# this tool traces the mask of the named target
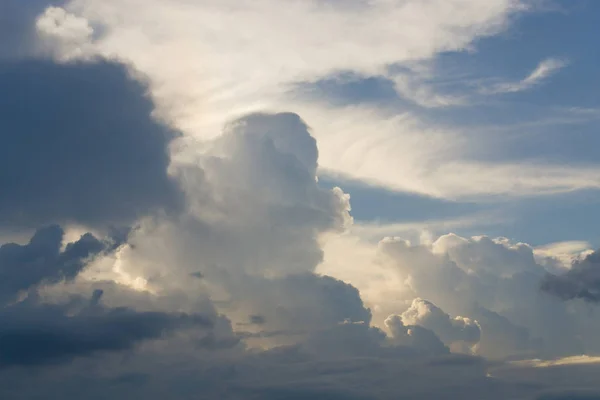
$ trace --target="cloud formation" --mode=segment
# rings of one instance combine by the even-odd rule
[[[60,65],[47,61],[32,60],[0,63],[0,107],[3,117],[0,121],[0,191],[7,194],[0,199],[0,220],[4,226],[35,228],[50,223],[76,223],[89,226],[126,225],[149,213],[165,210],[176,210],[181,204],[182,198],[176,182],[169,177],[167,170],[169,163],[169,143],[178,135],[152,118],[153,104],[146,96],[146,86],[131,78],[122,64],[106,61]]]
[[[481,333],[478,323],[468,318],[457,316],[459,317],[452,318],[432,303],[419,298],[413,300],[411,306],[400,316],[404,325],[418,325],[431,330],[437,334],[446,344],[451,344],[455,342],[464,342],[471,345],[475,345],[479,342]]]
[[[64,280],[71,280],[76,277],[93,257],[112,247],[110,242],[102,242],[89,233],[85,234],[77,241],[66,245],[65,249],[61,251],[64,235],[63,230],[58,226],[51,226],[46,228],[39,229],[26,245],[21,245],[14,243],[7,243],[0,246],[0,302],[4,303],[13,299],[19,292],[41,283],[54,283]]]
[[[87,233],[73,243],[64,243],[64,231],[58,226],[51,226],[37,231],[26,246],[13,243],[0,245],[0,273],[2,283],[0,287],[0,367],[19,365],[33,365],[68,361],[75,357],[88,355],[101,351],[121,351],[129,349],[140,340],[159,338],[165,333],[184,328],[198,327],[209,329],[213,327],[214,316],[194,315],[153,311],[139,312],[125,307],[107,308],[100,303],[103,293],[100,289],[95,290],[90,300],[77,296],[70,296],[67,301],[45,302],[41,295],[45,288],[73,282],[94,259],[118,249],[123,243],[110,238],[102,241]],[[20,299],[15,296],[24,291]]]
[[[596,303],[600,302],[600,252],[596,251],[588,255],[582,260],[573,262],[571,268],[561,275],[548,274],[540,285],[543,290],[564,300],[582,299],[587,302]]]
[[[25,2],[18,0],[4,0],[0,6],[0,61],[10,59],[21,59],[30,57],[33,55],[46,55],[44,47],[39,41],[35,24],[37,17],[44,12],[47,7],[63,5],[64,1],[60,0],[32,0]]]
[[[180,329],[198,326],[209,329],[212,325],[211,320],[204,316],[157,312],[137,312],[126,308],[116,309],[105,309],[93,303],[91,309],[85,309],[75,314],[68,314],[66,309],[58,306],[42,305],[31,306],[25,304],[8,307],[0,311],[0,366],[31,365],[69,361],[75,357],[88,356],[97,352],[110,351],[118,352],[130,349],[137,343],[144,340],[161,338],[164,334]]]
[[[52,43],[59,60],[72,59],[74,52],[84,59],[99,56],[121,59],[148,77],[152,96],[157,105],[157,113],[187,135],[205,139],[214,137],[226,121],[248,113],[266,110],[293,110],[309,120],[320,143],[321,165],[328,170],[392,189],[451,199],[497,196],[525,196],[560,193],[599,187],[597,166],[558,166],[551,163],[531,164],[530,160],[508,159],[493,163],[473,160],[469,155],[482,149],[497,150],[484,134],[466,137],[462,127],[439,125],[417,113],[393,106],[364,106],[340,107],[320,99],[303,100],[289,93],[298,83],[330,78],[343,71],[368,77],[378,77],[398,82],[390,87],[399,96],[426,107],[462,104],[464,96],[439,93],[396,72],[407,68],[427,77],[438,54],[470,50],[478,40],[504,31],[518,15],[537,9],[537,2],[526,0],[490,0],[483,5],[478,1],[393,1],[381,0],[340,5],[336,3],[263,0],[231,4],[222,1],[204,0],[200,2],[153,0],[140,9],[136,0],[119,1],[77,0],[66,3],[57,30],[74,33],[67,21],[87,21],[96,33],[90,37],[83,28],[76,40],[72,36],[40,34]],[[537,82],[552,65],[543,63],[543,67],[529,79]],[[53,26],[58,20],[47,14]],[[337,38],[323,43],[324,36]],[[158,30],[155,21],[162,21]],[[186,60],[179,63],[166,60]]]
[[[434,332],[419,325],[405,325],[402,317],[396,315],[392,315],[385,320],[386,327],[390,330],[392,341],[397,344],[413,347],[427,354],[448,354],[449,350]]]
[[[534,70],[525,78],[517,82],[505,82],[496,84],[489,88],[483,90],[484,93],[489,94],[515,93],[531,89],[539,85],[560,70],[569,65],[568,61],[557,58],[549,58],[540,62]]]
[[[512,0],[401,1],[385,0],[344,2],[259,0],[253,1],[75,0],[30,12],[18,22],[21,41],[0,57],[0,193],[0,222],[7,230],[38,229],[28,243],[0,246],[0,376],[0,398],[121,398],[291,399],[308,397],[338,399],[499,399],[573,395],[575,388],[597,390],[596,364],[557,360],[550,366],[522,359],[600,353],[598,311],[559,298],[594,298],[594,280],[587,280],[596,252],[562,276],[548,276],[548,268],[555,272],[568,248],[542,254],[529,245],[504,238],[424,235],[412,241],[373,229],[362,237],[354,235],[349,196],[340,188],[327,189],[318,180],[320,166],[439,197],[520,193],[546,193],[598,185],[596,168],[577,168],[547,177],[547,165],[533,166],[515,178],[519,163],[490,164],[465,158],[464,134],[428,125],[412,113],[385,115],[378,109],[333,106],[287,99],[290,84],[323,79],[342,70],[389,80],[393,91],[423,107],[457,104],[454,97],[442,97],[392,71],[395,67],[426,65],[441,52],[469,50],[476,40],[502,31],[531,2]],[[543,63],[520,84],[534,86],[558,67]],[[557,280],[550,291],[563,293],[557,298],[538,289],[547,280]],[[130,227],[114,237],[104,237],[113,225]],[[566,368],[561,383],[551,376],[552,368]],[[23,59],[53,54],[55,60]],[[336,266],[325,255],[335,251]],[[35,28],[38,42],[30,43]]]
[[[405,325],[418,325],[432,330],[447,345],[455,351],[474,351],[478,354],[491,358],[520,357],[557,357],[596,351],[597,347],[591,337],[598,327],[590,325],[595,318],[580,308],[581,304],[567,305],[558,298],[548,295],[539,289],[548,273],[545,267],[537,262],[532,246],[502,238],[477,237],[465,238],[450,233],[431,242],[413,243],[400,238],[387,238],[379,242],[376,248],[367,243],[343,241],[326,251],[337,252],[334,265],[327,259],[317,270],[351,282],[360,290],[364,302],[372,310],[374,324],[381,326],[389,315],[399,315]],[[581,335],[579,327],[588,324],[587,334]],[[443,304],[443,311],[432,305]]]

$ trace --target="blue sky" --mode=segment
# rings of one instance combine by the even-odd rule
[[[416,105],[395,92],[392,81],[383,77],[362,77],[346,73],[338,77],[300,86],[300,91],[316,98],[324,98],[335,104],[371,103],[388,110],[410,110],[435,124],[459,127],[474,136],[485,137],[494,145],[468,154],[472,158],[490,161],[499,160],[536,161],[543,160],[559,165],[598,165],[600,110],[599,82],[597,73],[600,57],[594,38],[600,18],[600,3],[592,1],[554,2],[543,12],[527,13],[518,17],[506,32],[476,41],[471,51],[439,54],[434,62],[437,85],[444,93],[473,95],[473,87],[478,81],[500,76],[510,81],[519,81],[528,75],[542,59],[554,57],[564,60],[567,65],[533,88],[514,93],[507,93],[491,98],[476,95],[471,104],[430,109]],[[499,212],[507,218],[507,222],[485,228],[486,235],[507,237],[537,245],[568,240],[586,240],[596,247],[600,245],[600,234],[597,224],[600,201],[600,191],[592,189],[556,195],[532,196],[525,199],[486,199],[482,201],[451,201],[345,182],[323,177],[323,185],[341,185],[352,197],[353,216],[360,221],[412,222],[425,219],[453,218],[482,210]],[[460,234],[469,234],[473,229],[457,229]]]

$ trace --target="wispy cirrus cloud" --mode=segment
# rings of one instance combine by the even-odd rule
[[[569,65],[569,61],[565,59],[555,58],[548,58],[541,61],[533,71],[522,80],[515,82],[500,82],[487,87],[482,88],[481,91],[484,94],[494,94],[515,93],[529,90],[541,84],[553,75]]]

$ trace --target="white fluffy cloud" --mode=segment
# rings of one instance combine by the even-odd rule
[[[477,322],[468,318],[459,316],[452,318],[432,303],[422,299],[418,298],[413,300],[411,306],[401,314],[403,324],[408,325],[418,325],[431,330],[437,334],[444,342],[449,345],[456,342],[464,342],[471,345],[475,345],[479,342],[481,333],[480,328]]]
[[[595,352],[597,347],[587,334],[581,335],[581,325],[589,326],[587,332],[593,336],[597,329],[595,321],[596,310],[583,311],[584,305],[580,303],[565,303],[558,298],[547,294],[541,290],[547,271],[544,265],[538,263],[532,247],[522,243],[515,243],[503,238],[493,240],[487,237],[465,238],[450,234],[445,235],[430,243],[414,244],[399,238],[388,238],[381,241],[376,248],[367,242],[333,242],[325,247],[326,255],[325,262],[318,270],[344,279],[358,287],[366,303],[373,311],[375,324],[383,327],[385,318],[391,314],[400,315],[404,325],[419,325],[434,331],[447,345],[460,338],[474,344],[478,332],[480,338],[476,351],[482,355],[501,358],[512,355],[556,356]],[[433,305],[442,305],[443,311]]]
[[[89,46],[94,31],[87,19],[73,15],[60,7],[51,7],[46,8],[44,13],[37,18],[36,23],[36,30],[42,37],[51,41],[50,46],[52,48],[52,42],[59,44],[60,49],[57,49],[57,54],[60,58],[67,59],[85,57],[89,50],[85,47]]]

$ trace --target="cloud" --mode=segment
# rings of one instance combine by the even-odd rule
[[[537,290],[546,273],[531,246],[503,238],[446,236],[411,242],[400,237],[386,238],[375,245],[353,236],[349,197],[339,188],[325,189],[318,183],[319,164],[385,182],[436,196],[554,192],[598,183],[592,167],[573,183],[574,169],[551,179],[537,179],[547,166],[534,166],[514,181],[516,163],[485,171],[486,163],[464,161],[463,134],[425,125],[411,113],[379,120],[380,113],[364,108],[320,108],[320,104],[300,104],[297,110],[314,122],[312,130],[298,114],[275,112],[294,104],[280,101],[292,81],[317,80],[343,68],[366,75],[386,75],[388,64],[433,59],[439,52],[469,49],[475,39],[498,32],[525,3],[516,1],[387,1],[359,2],[200,1],[130,0],[76,0],[60,8],[50,8],[36,20],[38,32],[62,65],[46,61],[2,62],[0,105],[6,113],[0,150],[0,190],[11,195],[0,198],[0,219],[10,227],[36,227],[48,222],[102,229],[115,224],[136,227],[110,243],[89,234],[61,249],[68,235],[58,228],[38,231],[29,244],[0,247],[0,271],[7,270],[6,291],[12,301],[20,291],[29,290],[28,296],[0,308],[0,361],[6,366],[36,366],[33,378],[29,368],[6,368],[0,374],[0,397],[36,398],[51,393],[57,397],[269,399],[303,397],[328,398],[535,398],[548,389],[571,390],[574,385],[543,380],[497,379],[487,373],[491,367],[484,358],[452,354],[449,348],[462,341],[487,358],[550,356],[594,351],[600,326],[588,320],[582,310]],[[341,267],[326,269],[323,242],[336,234],[352,239],[338,249]],[[407,85],[417,103],[430,93]],[[397,174],[415,162],[417,173]],[[247,111],[272,105],[273,113]],[[325,32],[341,40],[324,43]],[[511,371],[523,367],[496,361]],[[161,117],[175,128],[162,125],[154,117]],[[226,129],[209,129],[227,120]],[[371,238],[382,231],[370,229]],[[581,334],[584,323],[593,325]]]
[[[570,269],[566,272],[560,275],[548,274],[541,284],[542,290],[565,300],[582,299],[588,302],[595,303],[600,302],[600,252],[596,251],[588,255],[582,261],[575,261]]]
[[[438,52],[466,49],[474,39],[496,33],[505,27],[510,17],[527,6],[527,2],[498,0],[482,5],[476,1],[452,1],[410,2],[381,0],[350,6],[346,4],[333,6],[331,2],[306,2],[263,0],[256,2],[233,3],[209,0],[200,3],[154,0],[138,11],[141,18],[132,18],[131,10],[137,6],[135,1],[105,1],[87,0],[71,2],[65,6],[71,12],[80,15],[105,28],[105,32],[95,46],[99,53],[117,53],[130,59],[140,68],[154,77],[168,73],[172,77],[173,68],[189,78],[191,72],[197,78],[194,85],[203,85],[208,77],[213,89],[224,88],[243,96],[251,86],[267,87],[304,78],[321,77],[335,71],[346,70],[368,73],[385,70],[388,64],[430,58]],[[160,47],[166,51],[175,53],[189,46],[198,46],[198,57],[188,53],[189,66],[153,62],[151,66],[142,56],[142,52],[159,50],[147,38],[155,34],[156,28],[150,21],[164,20]],[[148,30],[148,37],[132,34],[131,28]],[[320,40],[326,32],[337,40],[324,42]],[[196,38],[210,36],[215,40],[198,42]],[[219,25],[209,24],[216,20],[222,21]],[[271,64],[275,69],[264,69]],[[171,46],[177,41],[180,46]],[[242,36],[239,28],[244,27]],[[188,93],[196,92],[194,87]]]
[[[455,218],[425,220],[421,221],[393,223],[377,222],[365,222],[359,221],[353,224],[350,230],[356,235],[364,239],[378,240],[386,236],[408,237],[419,236],[424,232],[439,233],[460,229],[485,229],[492,225],[496,226],[510,222],[509,217],[504,218],[496,213],[484,212],[479,213],[469,214]]]
[[[445,354],[449,353],[449,350],[434,332],[428,329],[418,325],[405,325],[401,316],[395,315],[390,315],[385,321],[386,327],[390,330],[393,343],[406,346],[413,347],[427,354]]]
[[[547,58],[539,63],[537,67],[525,78],[517,82],[507,82],[495,84],[490,88],[484,89],[482,93],[489,94],[515,93],[531,89],[539,85],[560,70],[568,66],[569,62],[565,60],[556,58]]]
[[[122,351],[132,348],[138,341],[161,338],[164,334],[181,328],[199,326],[210,329],[212,322],[204,316],[193,316],[182,314],[172,314],[157,312],[138,312],[127,309],[118,309],[106,310],[95,307],[91,310],[86,310],[74,315],[69,315],[59,306],[36,306],[32,308],[18,305],[3,309],[0,313],[0,366],[31,365],[68,361],[74,357],[84,356],[103,351]]]
[[[35,26],[38,33],[45,38],[50,51],[56,51],[53,47],[54,42],[60,43],[61,50],[58,56],[64,60],[75,58],[85,58],[88,52],[87,47],[90,46],[94,32],[87,19],[76,16],[67,12],[62,7],[49,7],[36,19]]]
[[[509,198],[544,196],[600,187],[598,168],[595,164],[558,164],[544,160],[515,157],[498,148],[498,139],[492,128],[477,129],[474,134],[469,134],[473,127],[464,127],[459,124],[445,124],[435,116],[429,119],[403,108],[397,114],[371,106],[356,106],[334,107],[324,102],[317,103],[319,108],[297,101],[290,106],[308,121],[319,143],[320,164],[327,175],[360,180],[367,184],[394,191],[416,193],[437,198],[488,203]],[[483,150],[493,156],[493,161],[481,155]]]
[[[20,61],[0,63],[0,108],[4,116],[0,122],[0,191],[9,194],[0,198],[0,219],[5,227],[36,227],[50,223],[75,223],[89,226],[126,225],[147,214],[164,210],[176,210],[181,204],[182,199],[177,184],[168,176],[169,156],[168,146],[177,134],[152,119],[153,104],[147,99],[144,85],[132,79],[122,64],[106,61],[90,64],[79,63],[60,65],[44,61]]]
[[[568,399],[597,399],[600,392],[595,380],[599,370],[597,362],[589,362],[583,356],[578,360],[573,358],[559,359],[546,362],[539,360],[528,360],[508,363],[491,369],[490,373],[497,379],[506,380],[516,380],[540,388],[530,398],[538,400],[553,399],[559,400]]]
[[[374,245],[370,239],[350,238],[338,241],[335,246],[326,245],[326,261],[316,270],[347,281],[358,288],[365,304],[372,310],[374,326],[384,327],[387,316],[397,315],[408,318],[403,324],[421,324],[435,333],[456,351],[471,351],[464,346],[452,345],[452,336],[458,334],[455,324],[462,325],[460,319],[455,321],[454,317],[459,316],[472,321],[462,320],[473,334],[473,344],[478,331],[480,339],[475,349],[479,355],[493,358],[520,357],[556,357],[594,352],[597,348],[591,335],[598,331],[592,315],[578,305],[569,305],[538,290],[548,272],[543,265],[538,263],[532,246],[502,238],[474,237],[466,238],[450,234],[431,240],[419,241],[418,235],[413,243],[401,238],[387,238]],[[424,303],[413,303],[415,298],[426,299],[430,303],[443,305],[445,311],[441,312]],[[579,327],[583,324],[590,326],[583,336]],[[428,321],[428,313],[437,316]]]
[[[459,106],[467,104],[466,96],[444,94],[435,92],[433,85],[429,84],[421,77],[417,74],[399,74],[393,77],[394,86],[397,92],[405,98],[422,107],[431,108]]]
[[[172,364],[172,359],[165,355],[161,363],[163,373],[157,373],[156,354],[147,351],[138,363],[103,357],[107,369],[103,371],[97,370],[83,360],[77,360],[73,366],[55,366],[53,376],[60,377],[61,385],[47,375],[36,374],[37,385],[25,385],[25,375],[15,371],[12,375],[12,381],[0,378],[1,385],[0,393],[17,392],[21,397],[38,395],[40,384],[57,395],[88,393],[99,398],[112,395],[116,399],[135,394],[150,399],[157,399],[168,394],[176,399],[192,396],[208,399],[220,398],[230,400],[253,399],[281,399],[313,397],[327,399],[380,399],[395,398],[399,393],[415,399],[439,398],[444,399],[455,398],[465,391],[480,394],[479,398],[502,399],[506,389],[492,391],[493,383],[486,381],[483,362],[477,359],[469,359],[446,356],[435,359],[350,357],[323,359],[294,347],[288,347],[267,351],[250,353],[229,362],[222,359],[184,357],[185,361]],[[433,378],[437,385],[430,385]],[[482,397],[492,392],[491,397]]]
[[[186,197],[186,211],[174,217],[158,217],[142,219],[128,237],[128,246],[121,247],[115,256],[90,266],[80,280],[110,279],[124,284],[144,282],[136,288],[160,295],[173,294],[171,306],[193,310],[199,299],[212,298],[217,309],[228,316],[235,325],[248,330],[242,336],[263,341],[263,345],[272,346],[274,342],[292,343],[309,334],[346,321],[369,323],[371,316],[355,288],[341,281],[313,273],[323,256],[320,241],[322,235],[343,232],[352,222],[349,212],[349,198],[339,188],[323,189],[317,181],[318,154],[316,144],[305,123],[295,113],[254,114],[230,122],[221,136],[209,142],[182,141],[189,156],[176,158],[171,167]],[[249,316],[260,316],[262,324],[248,325]],[[203,279],[190,279],[190,274],[199,274]]]
[[[363,323],[368,327],[371,320],[371,311],[364,306],[358,290],[351,285],[327,276],[308,274],[291,275],[273,280],[248,277],[228,289],[232,295],[230,301],[240,309],[258,313],[264,318],[264,322],[260,325],[261,330],[274,331],[286,331],[304,333],[308,333],[330,328],[342,323]]]
[[[39,229],[26,245],[21,245],[14,243],[3,244],[0,248],[0,300],[4,302],[12,300],[18,293],[41,283],[54,283],[64,280],[72,280],[78,275],[91,259],[112,247],[111,242],[102,242],[92,235],[88,233],[82,236],[76,242],[68,243],[63,251],[61,251],[64,235],[63,230],[58,226],[52,226],[45,228]]]
[[[516,361],[512,362],[513,365],[526,366],[530,366],[538,368],[545,368],[557,366],[572,365],[592,364],[596,364],[600,363],[600,357],[587,356],[575,356],[562,358],[554,360],[538,360],[540,359],[528,360]]]
[[[574,262],[578,261],[593,252],[591,249],[591,244],[584,241],[567,241],[561,242],[552,243],[534,248],[534,254],[538,263],[542,264],[550,272],[558,274],[565,273],[567,268],[568,270]]]
[[[535,9],[535,2],[511,0],[477,1],[395,1],[380,0],[341,6],[326,2],[307,2],[266,0],[238,3],[208,0],[201,2],[151,0],[140,10],[136,0],[117,1],[77,0],[64,5],[65,13],[79,19],[84,18],[97,32],[82,58],[98,55],[125,60],[135,70],[147,75],[158,114],[187,135],[203,139],[214,138],[225,121],[253,112],[291,110],[301,114],[311,125],[320,145],[322,167],[392,189],[451,199],[494,196],[515,196],[559,193],[599,186],[596,167],[566,167],[549,164],[532,165],[529,160],[486,163],[470,160],[469,155],[491,146],[483,135],[468,139],[460,127],[446,126],[396,107],[382,109],[372,106],[339,107],[326,102],[290,96],[290,88],[301,82],[315,82],[345,71],[351,74],[398,81],[397,94],[424,106],[440,106],[462,103],[462,96],[439,93],[427,86],[428,77],[405,80],[389,66],[401,68],[420,66],[424,70],[440,53],[470,50],[478,39],[496,34],[507,28],[514,16]],[[67,40],[61,58],[73,52]],[[323,42],[325,36],[337,38]],[[159,30],[154,21],[161,21]],[[180,63],[165,61],[186,60]]]
[[[418,298],[413,300],[410,308],[403,312],[401,318],[404,325],[418,325],[429,329],[437,334],[441,339],[445,343],[449,345],[455,342],[464,342],[471,345],[475,345],[479,342],[481,334],[480,328],[477,322],[467,318],[459,316],[452,318],[432,303],[422,299]]]
[[[386,399],[404,396],[414,399],[452,399],[470,396],[487,400],[497,400],[509,398],[535,399],[549,394],[594,393],[594,386],[585,383],[597,373],[597,369],[587,366],[582,369],[571,366],[553,373],[541,374],[534,368],[513,366],[502,362],[491,366],[480,358],[450,355],[426,358],[412,357],[348,357],[323,359],[296,347],[287,347],[259,352],[253,352],[225,360],[205,353],[198,357],[186,354],[176,356],[147,349],[137,353],[138,361],[134,358],[123,359],[109,354],[98,356],[95,361],[102,360],[104,368],[98,368],[88,359],[76,359],[72,365],[55,365],[51,372],[31,374],[26,371],[13,370],[0,376],[0,394],[19,393],[15,398],[33,398],[49,392],[59,396],[88,394],[92,398],[109,397],[119,399],[134,395],[156,400],[168,395],[175,399],[193,396],[208,399],[220,398],[229,400],[248,399],[280,399],[298,396],[339,399]],[[486,376],[489,370],[493,376]]]
[[[514,323],[508,318],[497,312],[489,310],[483,307],[476,307],[469,315],[477,319],[482,332],[481,339],[478,348],[479,354],[484,354],[488,357],[494,359],[503,359],[512,356],[519,357],[534,356],[543,353],[543,341],[539,338],[531,337],[533,336],[528,328]],[[553,354],[554,349],[547,349],[546,353]]]
[[[47,301],[52,299],[45,292],[66,285],[74,285],[82,272],[94,260],[120,248],[123,238],[100,240],[88,233],[71,243],[63,243],[65,238],[63,230],[56,225],[38,230],[26,245],[11,243],[0,246],[0,299],[2,303],[0,309],[0,366],[31,365],[69,361],[75,357],[87,356],[101,351],[123,351],[129,349],[142,340],[162,338],[163,334],[184,328],[200,327],[204,330],[212,329],[218,320],[215,314],[190,314],[154,311],[138,311],[125,307],[110,308],[100,304],[104,291],[97,288],[89,300],[79,295],[68,296],[63,300]],[[18,300],[15,295],[25,291],[29,291]]]
[[[33,55],[46,55],[44,47],[39,41],[35,25],[36,19],[47,7],[58,6],[62,5],[66,1],[60,0],[32,0],[25,2],[18,0],[4,0],[0,6],[0,60],[29,58]]]
[[[384,355],[387,352],[393,352],[393,349],[384,348],[385,344],[386,336],[384,332],[377,328],[370,327],[368,323],[357,323],[347,322],[331,326],[314,332],[301,344],[301,348],[321,359],[326,359],[339,358],[344,359],[354,357],[376,357]]]
[[[319,242],[321,234],[344,231],[352,222],[349,212],[349,198],[339,188],[325,189],[319,186],[316,175],[318,154],[316,144],[304,122],[296,114],[284,113],[280,114],[255,114],[231,122],[222,136],[207,142],[189,142],[186,151],[188,158],[182,157],[175,161],[172,168],[186,196],[187,212],[178,219],[162,219],[141,222],[139,229],[132,233],[129,242],[134,246],[124,250],[120,256],[122,267],[134,276],[141,276],[150,279],[169,276],[170,285],[190,286],[189,274],[200,272],[206,285],[224,285],[228,292],[236,294],[245,285],[254,284],[252,278],[282,279],[285,275],[311,273],[324,257]],[[243,323],[251,315],[262,311],[257,310],[244,314]]]

